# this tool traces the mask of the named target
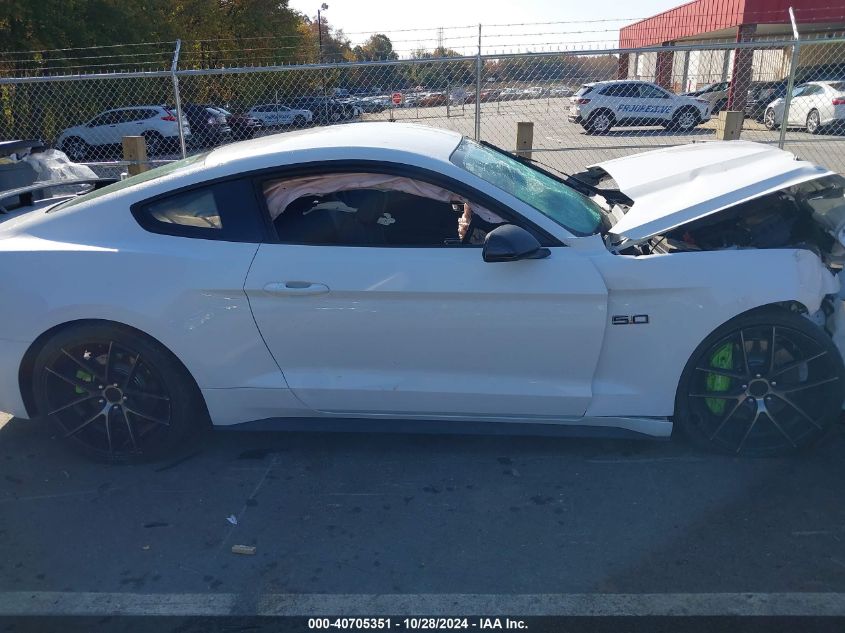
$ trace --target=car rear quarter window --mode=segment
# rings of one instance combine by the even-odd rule
[[[141,226],[150,232],[189,238],[244,242],[262,242],[266,234],[266,227],[251,181],[241,179],[202,185],[156,197],[132,206],[132,214]]]

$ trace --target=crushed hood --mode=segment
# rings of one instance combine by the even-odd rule
[[[662,149],[607,161],[589,167],[591,171],[604,171],[615,180],[620,190],[635,203],[612,228],[613,235],[633,241],[640,241],[746,201],[810,180],[832,174],[829,170],[795,158],[793,154],[768,145],[746,141],[712,141]]]

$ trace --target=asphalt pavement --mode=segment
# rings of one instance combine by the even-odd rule
[[[843,502],[845,435],[841,430],[812,453],[789,459],[738,459],[702,453],[681,441],[609,440],[516,436],[216,431],[179,459],[163,463],[131,466],[89,463],[67,451],[40,423],[11,419],[0,430],[0,613],[23,592],[32,601],[44,596],[161,595],[221,596],[232,613],[250,613],[264,595],[370,595],[418,596],[441,594],[518,596],[556,594],[807,594],[845,594],[845,506]],[[232,545],[255,546],[255,555],[232,554]],[[61,612],[69,602],[58,599],[39,608]]]

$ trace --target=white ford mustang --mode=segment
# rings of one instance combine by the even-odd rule
[[[760,455],[788,453],[819,440],[838,418],[843,400],[845,320],[838,273],[845,258],[844,178],[771,147],[741,141],[694,144],[604,162],[576,176],[559,177],[502,151],[443,130],[387,122],[354,124],[272,136],[227,146],[86,193],[27,203],[25,192],[3,194],[7,216],[0,226],[0,288],[4,315],[0,346],[0,408],[22,418],[49,417],[70,444],[98,458],[155,458],[181,444],[199,427],[288,418],[360,418],[542,423],[613,429],[667,438],[676,424],[696,441],[725,452]]]

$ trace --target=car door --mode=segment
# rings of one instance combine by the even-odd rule
[[[650,122],[655,121],[660,122],[670,120],[673,114],[674,106],[672,95],[660,88],[650,84],[644,83],[639,85],[639,89],[638,100],[641,106],[640,115],[643,119]]]
[[[788,124],[791,126],[802,126],[806,124],[806,119],[810,109],[811,98],[814,86],[806,84],[794,88],[788,116]]]
[[[278,105],[276,112],[276,124],[281,125],[287,125],[292,123],[294,114],[290,108],[286,106]]]
[[[90,121],[87,125],[85,141],[91,145],[104,145],[120,143],[120,134],[118,128],[120,116],[119,111],[110,111],[101,114]]]
[[[278,231],[291,242],[261,244],[244,285],[259,329],[292,390],[300,400],[312,409],[339,414],[545,418],[583,415],[590,402],[592,378],[602,344],[607,296],[605,284],[590,260],[571,248],[552,245],[549,258],[501,263],[484,263],[480,246],[446,245],[450,240],[412,245],[367,243],[315,233],[308,239],[288,227]],[[383,206],[377,224],[385,231],[400,230],[407,207]],[[417,235],[428,230],[428,212],[420,211],[418,228],[405,235]],[[282,180],[282,186],[291,189],[294,185]],[[456,232],[458,214],[452,219]]]
[[[149,109],[138,108],[136,109],[127,109],[120,111],[120,120],[118,127],[121,136],[140,136],[145,131],[153,128],[147,121],[151,116],[153,112]]]
[[[790,120],[792,123],[794,114],[794,124],[800,126],[805,126],[810,112],[815,109],[820,112],[820,116],[823,120],[825,111],[825,92],[823,86],[816,84],[808,84],[800,96],[793,103],[797,102],[797,106],[794,110],[790,107]],[[826,103],[829,104],[829,99]]]

